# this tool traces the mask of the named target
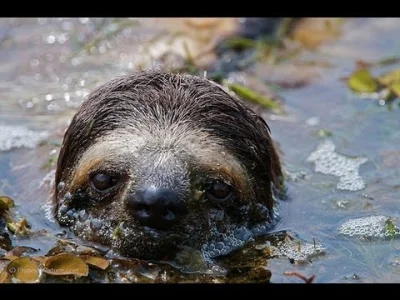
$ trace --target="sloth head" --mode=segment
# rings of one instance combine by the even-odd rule
[[[55,217],[61,225],[70,227],[75,234],[81,238],[107,245],[126,256],[147,259],[158,259],[167,257],[186,247],[198,249],[210,258],[225,255],[242,246],[254,237],[267,232],[274,223],[274,188],[279,188],[281,169],[279,159],[272,142],[266,122],[243,103],[216,84],[206,79],[194,76],[165,73],[161,71],[142,71],[115,79],[94,90],[76,113],[65,134],[56,169]]]

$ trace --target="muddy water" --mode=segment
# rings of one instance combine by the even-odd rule
[[[250,66],[244,71],[229,74],[230,79],[248,82],[250,77],[265,85],[283,100],[285,114],[276,114],[266,111],[262,112],[270,125],[274,139],[280,147],[287,176],[288,199],[281,204],[281,219],[275,231],[288,231],[295,240],[295,250],[281,247],[278,255],[264,261],[271,273],[271,282],[303,282],[297,277],[287,276],[283,272],[298,272],[307,277],[315,275],[314,282],[400,282],[400,245],[396,233],[388,239],[379,235],[387,219],[392,218],[394,225],[400,216],[397,204],[400,199],[400,130],[399,105],[397,101],[389,104],[372,97],[360,97],[350,92],[342,78],[351,74],[356,60],[374,61],[400,55],[400,42],[397,38],[400,19],[348,19],[343,25],[341,35],[313,50],[304,50],[289,60],[276,65],[262,61]],[[47,197],[37,189],[40,184],[47,184],[52,174],[46,163],[56,156],[62,131],[86,94],[96,86],[118,75],[140,68],[179,65],[187,54],[187,47],[193,56],[202,54],[202,64],[213,64],[217,58],[213,53],[207,51],[220,37],[234,32],[243,20],[207,20],[97,19],[76,19],[0,19],[0,192],[16,199],[18,213],[28,218],[34,229],[45,228],[56,234],[62,230],[47,220],[41,203]],[[45,254],[51,243],[43,239],[16,241],[40,249],[39,254]],[[372,72],[378,74],[400,67],[400,63],[374,68]],[[40,140],[54,141],[37,151]],[[243,254],[253,258],[254,252],[250,251]],[[321,136],[325,131],[330,133],[328,137]],[[229,63],[230,56],[222,58]],[[368,220],[369,216],[382,216]]]

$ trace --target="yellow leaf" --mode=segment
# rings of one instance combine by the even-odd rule
[[[30,226],[25,217],[19,222],[8,222],[7,225],[8,230],[14,234],[15,235],[23,236],[25,235],[29,235],[30,231]]]
[[[391,84],[390,87],[393,92],[399,97],[400,97],[400,82],[395,82]]]
[[[94,266],[103,270],[107,269],[110,264],[110,262],[106,259],[100,257],[85,255],[81,255],[83,256],[80,256],[86,263],[92,266]]]
[[[11,261],[20,257],[11,255],[6,255],[0,259],[5,260],[10,260]]]
[[[10,280],[10,276],[8,272],[6,271],[8,270],[2,270],[4,271],[0,272],[0,284],[3,283],[7,283],[11,282]]]
[[[400,70],[395,70],[378,77],[379,82],[382,84],[387,86],[390,85],[395,82],[400,82]]]
[[[31,257],[32,259],[40,263],[44,263],[46,261],[47,257],[41,256],[34,256],[36,257]]]
[[[348,80],[348,84],[351,89],[357,92],[366,93],[371,93],[376,92],[378,88],[378,84],[376,81],[367,70],[363,69],[364,70],[359,70],[353,73],[349,79]]]
[[[272,109],[282,110],[281,106],[277,103],[273,101],[273,100],[258,93],[242,85],[238,84],[228,84],[228,88],[240,97],[246,100],[248,100],[261,105],[267,108]]]
[[[57,255],[47,258],[44,264],[44,272],[51,275],[70,275],[83,276],[87,276],[89,272],[89,267],[82,259],[71,254],[66,253],[62,253]]]
[[[40,274],[39,271],[39,264],[34,260],[29,257],[20,257],[11,261],[7,266],[7,270],[9,274],[23,283],[32,283],[37,282]]]
[[[2,203],[4,204],[6,208],[10,208],[15,206],[14,202],[10,197],[6,196],[0,196],[0,207],[2,207]]]

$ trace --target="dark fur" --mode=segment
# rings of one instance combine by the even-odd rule
[[[276,188],[280,188],[280,180],[282,175],[279,158],[274,148],[270,135],[270,131],[266,122],[243,103],[217,85],[204,78],[187,75],[170,74],[159,71],[142,71],[112,80],[91,93],[76,114],[65,134],[57,165],[55,183],[67,182],[76,163],[89,146],[96,142],[96,138],[109,131],[126,127],[129,122],[160,122],[158,113],[154,109],[155,105],[162,108],[161,112],[167,122],[173,123],[179,120],[188,120],[191,126],[204,129],[211,135],[218,136],[223,142],[223,146],[246,168],[252,185],[254,198],[249,200],[263,204],[271,210],[274,204],[271,182]],[[55,197],[55,203],[60,202],[60,196],[56,188]]]

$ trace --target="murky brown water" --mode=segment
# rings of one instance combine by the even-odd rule
[[[389,105],[372,98],[361,98],[350,92],[341,78],[350,75],[357,60],[373,61],[400,55],[400,42],[397,37],[400,19],[349,19],[343,24],[341,37],[321,44],[316,50],[305,50],[288,61],[273,65],[269,62],[259,62],[249,67],[246,71],[229,74],[230,79],[249,83],[250,77],[259,85],[269,84],[271,90],[283,99],[286,115],[263,113],[271,128],[274,139],[282,149],[284,166],[288,174],[288,199],[281,207],[282,219],[275,231],[287,230],[298,239],[294,251],[281,246],[277,256],[263,262],[271,272],[271,282],[302,282],[298,277],[284,276],[284,272],[298,272],[307,276],[316,275],[314,282],[400,282],[400,245],[396,234],[392,239],[379,238],[380,222],[392,217],[394,225],[400,216],[397,203],[400,199],[400,130],[399,105],[397,101]],[[36,190],[49,170],[43,166],[47,159],[57,155],[57,146],[48,145],[39,151],[33,150],[41,139],[59,141],[60,134],[86,94],[96,86],[116,76],[136,69],[165,66],[169,61],[179,65],[180,56],[185,56],[185,43],[194,56],[207,50],[221,36],[234,31],[239,21],[227,19],[223,21],[207,20],[199,27],[200,21],[137,19],[82,19],[0,19],[0,192],[15,198],[19,215],[26,216],[35,229],[44,228],[54,233],[62,230],[46,219],[41,203],[46,198]],[[15,240],[40,249],[39,254],[45,254],[50,247],[47,239]],[[372,69],[377,74],[399,68],[400,63]],[[369,216],[385,216],[381,219],[364,219],[349,225],[346,221]],[[325,139],[318,136],[319,130],[328,130],[333,135]],[[212,62],[216,56],[209,53],[202,58],[203,63]],[[352,228],[353,237],[339,232],[343,223],[347,233]],[[261,260],[250,248],[247,257]],[[315,254],[316,246],[323,250]],[[222,57],[229,63],[229,57]],[[373,237],[367,238],[369,231]]]

